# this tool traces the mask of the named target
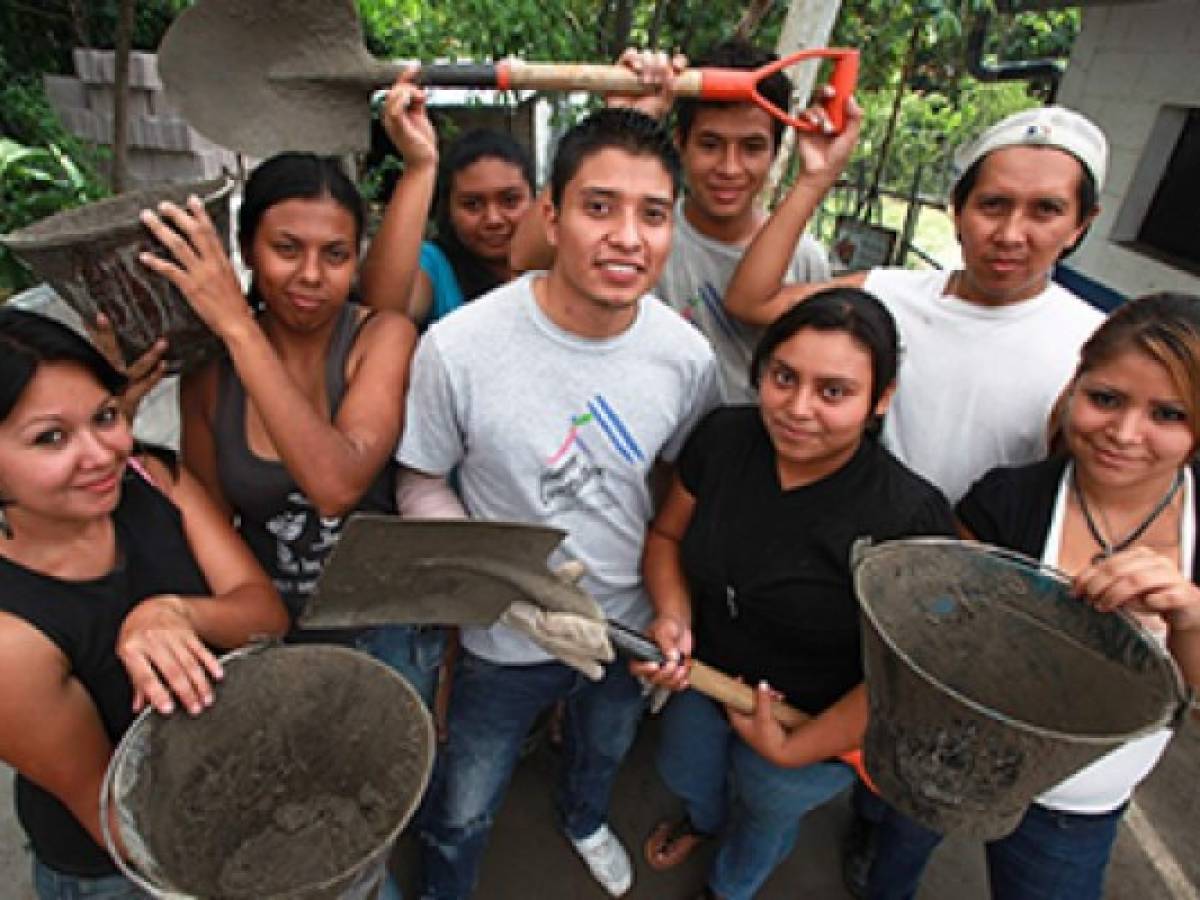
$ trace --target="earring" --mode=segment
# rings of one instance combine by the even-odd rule
[[[4,505],[0,503],[0,536],[9,540],[13,539],[14,535],[11,525],[7,518]]]

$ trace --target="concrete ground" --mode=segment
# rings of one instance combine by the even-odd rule
[[[1200,815],[1200,728],[1194,723],[1179,734],[1163,762],[1136,796],[1142,815],[1125,817],[1111,866],[1105,896],[1109,900],[1194,900],[1200,896],[1200,855],[1195,852]],[[606,896],[593,882],[553,823],[552,788],[559,757],[545,744],[521,764],[491,837],[477,900],[603,900]],[[636,865],[635,884],[628,900],[690,900],[700,889],[711,850],[706,848],[677,870],[657,873],[640,861],[640,844],[655,822],[676,812],[676,806],[654,772],[652,761],[657,725],[652,720],[644,727],[617,785],[612,818],[614,828],[630,849]],[[813,813],[803,825],[797,847],[759,894],[760,900],[844,900],[849,897],[841,883],[837,842],[850,816],[846,798],[839,798]],[[986,878],[980,846],[950,839],[937,851],[923,884],[919,900],[958,900],[987,897]],[[10,776],[0,772],[0,886],[0,896],[8,900],[32,900],[27,853],[13,811]],[[406,835],[393,856],[393,868],[411,899],[416,847]]]

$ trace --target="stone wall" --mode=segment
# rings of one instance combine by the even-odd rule
[[[130,180],[135,186],[168,181],[181,181],[215,177],[224,169],[234,171],[238,168],[235,154],[212,143],[189,126],[170,105],[158,75],[155,54],[134,51],[130,57],[128,138],[129,142],[128,165]],[[47,75],[43,79],[47,95],[67,128],[75,135],[98,144],[111,146],[113,137],[114,55],[112,51],[77,49],[73,52],[76,77]]]

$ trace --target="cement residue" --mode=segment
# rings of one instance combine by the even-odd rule
[[[199,897],[243,900],[280,895],[313,897],[337,895],[313,887],[346,877],[386,849],[417,803],[425,785],[432,757],[432,734],[428,716],[415,692],[389,670],[359,653],[332,647],[289,647],[267,650],[230,662],[213,708],[198,717],[151,718],[138,777],[123,805],[133,811],[136,830],[148,847],[152,866],[173,888]]]

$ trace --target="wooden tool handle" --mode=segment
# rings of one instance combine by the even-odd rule
[[[742,713],[752,714],[755,704],[755,692],[753,688],[697,660],[692,660],[688,676],[692,688]],[[773,717],[786,728],[795,728],[810,720],[810,716],[780,700],[774,700],[772,704]]]
[[[574,90],[603,93],[642,94],[651,93],[655,88],[643,84],[633,71],[623,66],[574,63],[533,63],[510,59],[497,65],[499,87],[503,88],[554,91]],[[702,88],[701,70],[686,70],[675,80],[674,93],[679,96],[699,96]]]

